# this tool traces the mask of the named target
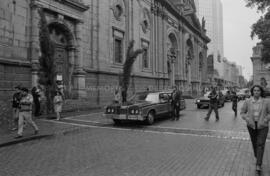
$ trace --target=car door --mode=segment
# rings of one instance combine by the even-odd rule
[[[186,108],[185,100],[181,95],[180,102],[180,110],[182,110]]]
[[[167,114],[170,110],[170,103],[169,98],[170,98],[168,94],[166,93],[160,93],[159,98],[160,96],[160,102],[158,106],[158,107],[160,110],[160,115],[162,115]]]

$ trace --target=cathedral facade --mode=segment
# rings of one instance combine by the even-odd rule
[[[206,35],[204,27],[205,22],[201,25],[195,14],[196,9],[193,0],[182,1],[166,0],[6,0],[0,2],[0,98],[7,99],[13,92],[13,87],[19,83],[29,88],[37,85],[40,52],[39,45],[39,25],[40,17],[38,11],[43,8],[47,21],[51,39],[55,44],[55,61],[57,68],[57,76],[68,89],[72,99],[86,99],[95,104],[106,104],[113,96],[114,89],[118,86],[122,71],[128,45],[130,41],[135,40],[135,49],[141,48],[145,51],[136,59],[133,67],[129,90],[135,92],[148,90],[162,90],[176,84],[186,93],[198,94],[203,87],[208,85],[207,70],[207,44],[211,41]]]

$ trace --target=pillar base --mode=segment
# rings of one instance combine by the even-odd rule
[[[34,87],[36,87],[38,84],[38,72],[36,71],[32,71],[31,76],[32,74],[31,84],[31,88]]]
[[[72,90],[73,98],[79,99],[82,98],[86,98],[87,96],[86,90],[85,87],[85,73],[79,72],[80,73],[75,73],[75,75],[73,77],[73,88]]]

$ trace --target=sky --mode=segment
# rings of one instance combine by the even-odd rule
[[[243,66],[243,75],[248,81],[253,73],[252,63],[250,59],[252,55],[252,49],[256,44],[256,43],[260,41],[256,38],[252,40],[250,36],[252,24],[256,22],[260,17],[262,13],[257,13],[256,8],[252,9],[245,6],[246,5],[245,0],[221,0],[223,5],[223,26],[224,32],[223,30],[224,36],[224,56],[230,61],[234,61],[239,65]]]

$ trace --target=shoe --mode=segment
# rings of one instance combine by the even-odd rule
[[[256,171],[261,172],[262,171],[262,167],[260,165],[256,165]]]
[[[220,120],[218,119],[216,119],[216,122]]]
[[[39,130],[35,130],[34,133],[34,135],[37,135],[39,132]]]
[[[206,116],[204,119],[205,121],[209,121],[209,120]]]
[[[18,135],[13,138],[17,139],[22,138],[24,136],[20,135]]]
[[[15,131],[19,128],[15,127],[11,129],[11,131]]]

